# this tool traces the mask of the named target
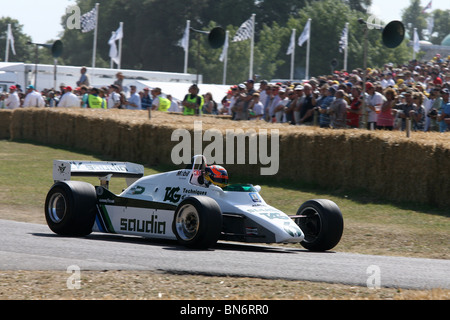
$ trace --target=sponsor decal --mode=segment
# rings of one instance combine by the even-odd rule
[[[65,173],[66,168],[67,168],[65,164],[63,164],[65,163],[61,164],[58,168],[59,173],[61,174]]]
[[[149,220],[130,219],[122,218],[120,221],[120,230],[123,231],[133,232],[137,232],[162,235],[166,234],[166,221],[158,221],[158,216],[153,214]]]
[[[165,192],[165,196],[163,201],[168,201],[173,203],[177,203],[179,202],[181,198],[181,194],[177,193],[181,190],[180,189],[179,187],[167,187]]]
[[[181,189],[180,187],[167,187],[165,190],[165,194],[163,202],[164,201],[168,201],[173,203],[177,203],[181,200],[182,200],[191,195],[207,195],[207,192],[205,191],[194,189],[189,189],[185,188]]]
[[[145,187],[140,186],[136,186],[132,188],[131,188],[129,193],[133,194],[134,195],[140,195],[144,193],[145,191]]]
[[[302,233],[300,229],[297,225],[287,222],[284,225],[284,229],[287,233],[293,237],[301,237],[302,235]]]
[[[249,195],[253,202],[261,202],[261,198],[260,197],[257,193],[249,193]]]

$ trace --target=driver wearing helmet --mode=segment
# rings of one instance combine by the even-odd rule
[[[204,175],[207,183],[209,184],[213,184],[222,188],[226,187],[228,184],[228,174],[226,170],[226,169],[221,166],[217,165],[214,165],[210,166],[206,166]]]

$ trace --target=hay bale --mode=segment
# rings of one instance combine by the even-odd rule
[[[10,139],[11,135],[11,123],[14,110],[0,110],[0,139]]]
[[[257,157],[258,164],[250,164],[250,156],[253,155],[247,140],[244,145],[237,143],[238,139],[251,132],[258,134],[265,129],[268,133],[269,156],[271,129],[279,131],[279,172],[272,179],[308,182],[333,189],[362,189],[386,199],[424,203],[442,206],[450,204],[450,198],[445,194],[450,188],[450,141],[446,134],[413,132],[411,138],[407,139],[404,132],[394,132],[355,130],[329,130],[267,123],[263,121],[232,121],[226,118],[186,116],[159,112],[152,112],[152,120],[145,111],[116,110],[64,109],[20,109],[13,112],[1,111],[0,115],[8,115],[0,119],[0,137],[10,135],[13,140],[29,140],[80,149],[120,161],[131,161],[147,164],[173,164],[172,151],[179,142],[170,140],[175,129],[186,129],[192,142],[187,151],[194,156],[194,122],[201,121],[202,139],[206,131],[212,129],[221,134],[223,161],[226,162],[227,142],[226,130],[236,133],[237,137],[232,150],[234,154],[232,162],[225,165],[231,176],[240,175],[251,181],[253,177],[261,175],[261,169],[269,166],[261,163],[260,153]],[[201,150],[212,149],[211,142],[201,140]],[[237,153],[244,156],[245,164],[237,164]]]

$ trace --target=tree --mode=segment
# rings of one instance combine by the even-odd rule
[[[416,28],[420,39],[423,39],[423,35],[422,30],[427,28],[426,16],[423,12],[422,14],[423,8],[420,0],[411,0],[410,6],[403,10],[402,18],[402,22],[403,22],[411,39],[413,38],[414,32],[414,28]]]
[[[433,44],[440,45],[444,39],[449,33],[450,35],[450,10],[443,10],[437,9],[432,12],[432,16],[434,20],[434,24],[433,33],[430,40]]]
[[[6,33],[8,24],[11,24],[11,27],[14,38],[14,44],[16,55],[13,55],[11,50],[9,56],[9,61],[24,62],[30,63],[30,62],[34,61],[34,52],[33,47],[27,44],[27,42],[31,41],[31,37],[23,33],[23,25],[20,24],[18,20],[9,17],[5,17],[0,19],[0,56],[3,58],[0,60],[4,61],[4,54],[6,51],[6,39],[7,35]]]

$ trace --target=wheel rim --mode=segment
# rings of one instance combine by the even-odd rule
[[[297,218],[296,221],[297,224],[303,232],[305,236],[304,241],[307,242],[311,242],[315,241],[318,237],[320,233],[322,225],[320,216],[317,210],[311,207],[306,207],[308,208],[304,208],[300,214],[301,218]]]
[[[197,211],[195,207],[191,204],[187,204],[182,206],[179,211],[176,218],[176,229],[179,237],[184,241],[189,241],[193,239],[197,234],[199,227],[199,216]]]
[[[67,208],[66,200],[65,200],[64,196],[60,193],[56,193],[51,196],[51,197],[49,201],[47,211],[48,209],[49,216],[52,222],[55,223],[60,223],[63,219],[66,214]]]

